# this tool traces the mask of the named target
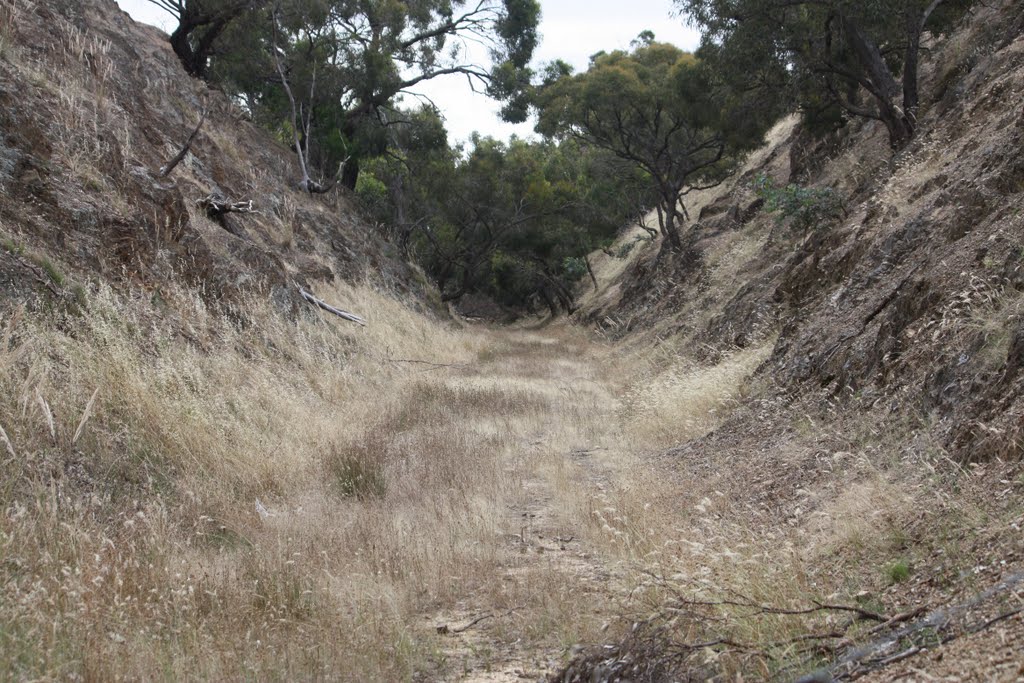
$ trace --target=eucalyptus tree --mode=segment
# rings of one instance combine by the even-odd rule
[[[190,75],[200,78],[206,78],[210,60],[222,35],[235,20],[266,5],[266,0],[147,0],[152,4],[170,13],[179,22],[168,40],[185,69]]]
[[[529,63],[538,40],[539,5],[537,0],[273,0],[225,30],[211,73],[270,126],[275,119],[286,134],[298,127],[300,140],[324,148],[308,151],[311,158],[323,157],[319,171],[328,172],[346,158],[341,182],[354,189],[362,160],[380,155],[389,147],[389,129],[400,117],[398,100],[403,97],[424,99],[417,89],[426,82],[443,77],[464,77],[473,88],[503,102],[503,116],[511,121],[524,121],[527,109],[526,91],[531,77]],[[297,102],[294,109],[283,92],[291,89]]]
[[[571,139],[560,142],[513,139],[509,143],[476,135],[468,146],[450,147],[438,113],[428,107],[403,113],[392,129],[394,146],[385,155],[366,161],[356,194],[430,275],[446,301],[454,301],[469,293],[481,293],[508,307],[520,310],[540,301],[554,313],[573,310],[572,289],[574,282],[587,273],[587,253],[611,244],[618,230],[636,215],[637,188],[647,181],[606,151]]]
[[[376,156],[388,147],[388,134],[400,97],[424,98],[417,86],[441,77],[464,77],[472,88],[503,102],[502,117],[515,123],[526,119],[531,72],[528,65],[538,41],[539,0],[148,0],[171,13],[179,23],[169,39],[188,73],[214,81],[243,103],[256,119],[276,130],[299,154],[304,187],[321,186],[312,176],[325,176],[345,160],[341,181],[353,189],[358,178],[361,159]]]
[[[595,54],[587,71],[574,76],[566,65],[557,63],[548,67],[544,81],[535,91],[534,102],[539,114],[538,131],[557,138],[571,138],[607,150],[646,174],[656,191],[660,230],[670,248],[681,248],[677,225],[686,212],[681,200],[689,191],[717,184],[732,171],[740,155],[759,144],[773,113],[770,107],[762,107],[736,94],[697,58],[669,44],[654,42],[652,34],[644,33],[631,50]]]

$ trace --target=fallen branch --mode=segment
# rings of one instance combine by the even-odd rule
[[[912,647],[878,661],[876,665],[881,668],[908,658],[922,651],[922,648],[918,646],[912,646]]]
[[[298,287],[300,295],[308,302],[326,311],[344,319],[358,324],[361,326],[366,326],[366,321],[362,317],[337,308],[323,301],[301,287]]]
[[[928,610],[925,606],[920,606],[915,608],[894,616],[888,620],[873,627],[863,635],[873,635],[890,627],[921,615]]]
[[[204,123],[207,116],[207,110],[205,107],[197,125],[178,154],[169,162],[162,167],[159,171],[159,177],[166,177],[184,160]]]
[[[1015,616],[1024,612],[1024,608],[1019,608],[1001,614],[995,617],[990,619],[979,625],[971,628],[968,632],[971,633],[975,633],[986,629],[1001,621]]]
[[[783,614],[808,614],[819,610],[846,611],[855,613],[862,618],[867,620],[871,620],[884,623],[890,620],[890,617],[856,606],[825,604],[813,601],[817,608],[815,609],[786,611],[787,610],[778,610],[774,613]]]
[[[963,602],[934,610],[922,618],[894,631],[890,631],[868,644],[854,649],[825,669],[837,679],[851,679],[881,668],[916,654],[915,648],[931,647],[945,644],[965,634],[976,633],[1023,612],[1024,608],[1014,609],[977,624],[971,625],[962,623],[969,613],[991,599],[1013,589],[1024,581],[1024,573],[1016,573],[1004,579],[994,586]],[[894,654],[889,654],[894,647],[904,643],[910,648]],[[870,633],[888,630],[876,627]],[[912,610],[908,615],[919,610]]]
[[[842,611],[855,613],[860,618],[884,623],[890,621],[890,617],[853,605],[828,604],[813,600],[814,607],[802,608],[786,608],[760,604],[741,595],[741,600],[727,600],[705,601],[687,598],[672,588],[663,578],[649,571],[644,572],[656,580],[661,585],[672,590],[680,604],[687,606],[716,607],[727,606],[751,609],[756,614],[799,615],[807,615],[825,611]]]
[[[457,633],[463,632],[471,628],[482,621],[495,617],[493,613],[486,613],[472,620],[467,624],[461,627],[457,627],[453,628],[446,624],[441,625],[437,627],[437,632],[442,634]]]

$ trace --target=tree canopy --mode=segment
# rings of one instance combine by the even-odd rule
[[[354,189],[361,159],[378,154],[387,147],[387,132],[399,95],[413,93],[418,84],[443,76],[462,75],[475,87],[504,103],[503,115],[510,121],[522,121],[526,115],[526,91],[531,75],[528,65],[538,40],[539,3],[535,0],[221,0],[149,0],[171,11],[180,21],[174,36],[185,36],[175,48],[190,73],[213,79],[244,103],[267,126],[279,128],[283,138],[298,148],[321,175],[328,174],[345,158],[343,182]],[[291,140],[296,129],[299,141]]]
[[[656,42],[648,32],[634,42],[633,50],[596,54],[586,72],[574,75],[564,63],[549,66],[544,83],[536,90],[535,101],[539,114],[538,130],[546,135],[572,139],[607,150],[647,174],[658,194],[659,225],[669,245],[681,246],[676,226],[686,207],[679,202],[689,190],[715,184],[731,172],[740,154],[760,144],[764,130],[773,120],[771,108],[759,107],[728,88],[695,56],[669,44]]]
[[[186,71],[191,75],[201,78],[206,78],[210,59],[221,36],[232,23],[247,13],[253,12],[267,4],[267,0],[149,0],[150,3],[167,11],[177,20],[178,24],[170,37],[171,45]]]
[[[636,216],[638,202],[645,201],[646,178],[633,176],[631,169],[609,153],[573,140],[533,142],[514,138],[507,143],[490,138],[474,137],[468,149],[449,147],[437,114],[426,109],[402,114],[403,123],[395,126],[396,147],[367,164],[356,192],[398,236],[398,240],[423,265],[439,287],[444,301],[456,300],[470,292],[484,293],[501,304],[514,308],[543,305],[553,312],[573,310],[571,289],[574,281],[587,273],[586,253],[610,244],[619,228]]]
[[[677,7],[703,31],[702,57],[718,62],[730,81],[759,89],[768,99],[788,98],[795,93],[808,115],[836,119],[838,113],[881,120],[886,125],[893,148],[900,149],[914,136],[920,102],[917,74],[924,31],[940,32],[949,29],[971,3],[967,0],[674,0]]]

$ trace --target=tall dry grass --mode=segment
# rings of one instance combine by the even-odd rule
[[[405,359],[454,364],[475,360],[482,338],[452,330],[364,287],[338,287],[327,296],[374,315],[366,330],[308,316],[289,322],[255,299],[237,322],[213,314],[188,292],[165,293],[162,312],[143,300],[100,290],[80,315],[17,311],[0,322],[0,419],[6,472],[0,492],[0,538],[5,552],[0,571],[0,614],[5,667],[18,679],[76,674],[91,678],[174,678],[184,665],[194,677],[317,677],[403,679],[434,664],[433,644],[414,620],[493,572],[497,518],[515,480],[506,460],[516,443],[509,421],[537,418],[547,407],[545,397],[432,380]]]
[[[663,367],[647,371],[638,382],[634,383],[624,397],[622,403],[623,419],[632,433],[648,447],[667,447],[702,436],[721,423],[743,396],[744,382],[771,353],[775,340],[769,340],[759,346],[735,351],[712,366],[697,364],[682,358],[675,358]]]
[[[339,285],[317,293],[371,318],[366,329],[323,318],[311,309],[292,321],[255,297],[242,309],[213,312],[186,289],[134,295],[99,288],[74,310],[16,311],[0,320],[0,453],[5,473],[0,490],[0,610],[2,663],[14,678],[215,678],[401,680],[442,678],[510,657],[501,647],[568,654],[575,643],[602,640],[617,613],[640,614],[680,593],[711,599],[737,594],[767,605],[802,606],[809,596],[842,601],[863,588],[882,590],[884,563],[908,557],[907,520],[934,507],[926,526],[953,540],[983,517],[966,495],[931,504],[951,476],[934,444],[904,457],[886,450],[907,437],[849,424],[834,436],[844,444],[826,489],[801,491],[790,525],[774,525],[750,504],[751,481],[772,475],[752,461],[709,470],[655,456],[660,450],[717,429],[751,389],[748,378],[769,352],[769,344],[724,356],[716,366],[684,362],[672,350],[639,352],[599,344],[581,331],[557,326],[538,331],[462,328],[418,313],[369,286]],[[782,641],[822,628],[822,619],[766,618],[728,609],[712,613],[727,634],[745,642]],[[458,654],[433,628],[438,621],[497,613],[472,653]],[[814,428],[798,428],[775,462],[779,475],[817,463]],[[584,552],[550,552],[551,534],[574,538]],[[546,540],[535,538],[531,511],[542,513]],[[963,542],[950,540],[944,552],[955,558]],[[748,661],[722,666],[750,674]],[[971,475],[963,472],[955,485],[966,491]]]
[[[434,619],[491,611],[513,615],[492,625],[495,639],[550,651],[595,639],[610,616],[602,606],[609,591],[578,581],[590,568],[541,559],[519,512],[542,506],[568,537],[578,522],[563,503],[591,490],[564,457],[574,450],[619,442],[617,386],[587,354],[606,354],[581,332],[468,329],[423,315],[369,286],[338,285],[318,294],[368,316],[366,329],[322,317],[311,309],[292,321],[257,297],[232,311],[210,311],[192,291],[124,294],[100,287],[73,311],[20,309],[0,320],[0,447],[6,473],[0,493],[0,536],[5,558],[0,567],[0,642],[5,668],[16,678],[60,677],[173,679],[185,672],[196,678],[399,680],[442,677],[501,657],[483,649],[462,662],[434,631]]]

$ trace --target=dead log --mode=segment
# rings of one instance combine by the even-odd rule
[[[196,201],[197,205],[204,208],[208,217],[212,219],[216,219],[228,213],[257,213],[254,208],[252,200],[244,201],[233,201],[218,193],[212,193],[206,197]]]
[[[326,311],[344,319],[358,324],[361,326],[366,326],[366,321],[362,317],[334,307],[315,296],[301,287],[299,287],[299,293],[306,301]]]

